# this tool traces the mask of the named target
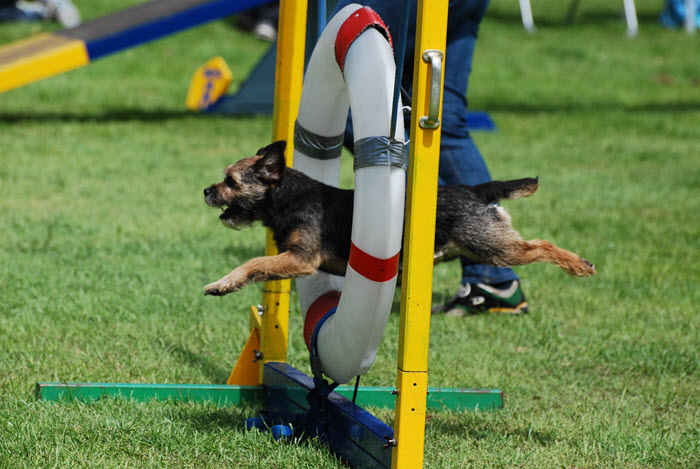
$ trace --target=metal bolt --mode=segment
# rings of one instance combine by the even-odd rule
[[[381,447],[384,449],[398,445],[397,444],[397,440],[387,435],[386,434],[383,438],[388,442],[384,445]]]
[[[254,356],[253,363],[258,362],[256,361],[262,360],[263,356],[262,352],[261,352],[257,350],[253,350],[254,354]]]

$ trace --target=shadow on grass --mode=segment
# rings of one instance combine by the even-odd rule
[[[59,122],[97,123],[120,122],[159,122],[197,117],[220,117],[215,115],[197,113],[186,110],[154,110],[132,109],[116,109],[97,113],[45,112],[28,112],[0,113],[0,123],[7,124],[23,124],[29,122],[40,123],[61,121]],[[250,116],[227,116],[228,119],[246,119]]]
[[[480,106],[491,112],[502,112],[520,114],[535,114],[539,113],[548,114],[565,113],[587,111],[623,111],[632,113],[645,112],[695,112],[700,110],[700,100],[654,102],[630,104],[611,102],[559,103],[553,102],[521,103],[484,100]]]
[[[576,26],[598,26],[608,23],[614,23],[625,24],[623,4],[619,3],[619,11],[591,11],[584,8],[571,9],[574,2],[567,2],[568,9],[555,12],[548,12],[546,16],[533,11],[533,20],[536,27],[545,27],[549,29],[566,29]],[[523,27],[520,10],[499,11],[491,8],[487,13],[487,18],[494,21],[508,25]],[[643,12],[637,11],[637,19],[640,27],[657,26],[661,10],[661,5],[658,12]]]
[[[509,440],[528,441],[540,446],[547,446],[557,441],[557,434],[551,429],[535,429],[530,426],[523,426],[496,419],[480,419],[475,416],[470,415],[466,418],[452,419],[446,421],[441,418],[433,419],[427,424],[429,429],[435,436],[462,439],[495,441],[502,440]]]
[[[230,374],[230,370],[221,366],[220,363],[213,360],[205,355],[194,352],[178,344],[170,343],[165,342],[165,346],[166,350],[184,365],[197,370],[201,373],[208,382],[215,383],[225,383]]]
[[[632,113],[645,112],[695,112],[700,110],[700,101],[695,100],[637,103],[631,104],[611,101],[599,102],[564,103],[548,102],[527,103],[521,102],[496,102],[486,99],[481,102],[479,106],[491,112],[503,112],[519,114],[548,114],[595,111],[623,111]],[[184,111],[125,109],[95,113],[37,112],[0,113],[0,124],[10,125],[32,123],[99,123],[130,122],[153,123],[187,119],[192,117],[205,118],[222,118],[217,116]],[[225,116],[233,121],[248,119],[253,116],[243,115],[241,116]]]
[[[246,429],[245,424],[248,417],[255,416],[255,411],[253,407],[247,406],[228,406],[221,408],[211,408],[193,407],[184,409],[176,415],[181,421],[196,428],[199,432],[206,433],[220,433],[221,428],[231,428],[236,430],[245,431]]]

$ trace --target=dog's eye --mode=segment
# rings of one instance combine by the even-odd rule
[[[224,182],[229,188],[233,189],[237,186],[237,182],[229,175],[227,175],[224,180]]]

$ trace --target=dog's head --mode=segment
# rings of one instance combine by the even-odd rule
[[[280,184],[283,178],[286,165],[284,154],[286,146],[286,141],[278,141],[258,150],[255,156],[245,158],[225,168],[224,173],[225,177],[223,181],[212,185],[204,189],[205,202],[212,207],[221,208],[223,212],[220,216],[222,223],[231,228],[242,227],[260,219],[262,205],[269,190]]]

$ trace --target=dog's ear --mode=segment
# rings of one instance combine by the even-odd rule
[[[258,177],[268,184],[272,184],[279,183],[282,179],[286,163],[284,152],[286,145],[286,141],[277,141],[259,150],[257,154],[263,156],[255,164],[258,173]]]
[[[286,140],[280,140],[270,144],[265,147],[261,148],[257,151],[256,155],[265,156],[270,153],[281,154],[284,158],[284,152],[286,148]]]

